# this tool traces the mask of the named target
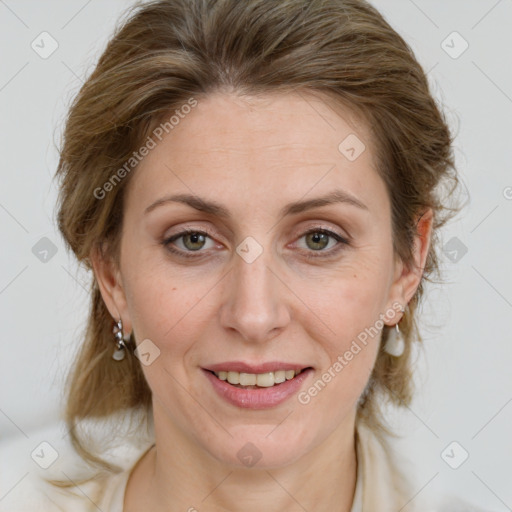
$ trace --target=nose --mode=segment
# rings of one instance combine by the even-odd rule
[[[291,293],[278,276],[279,272],[273,269],[270,254],[265,251],[255,260],[249,263],[236,254],[232,270],[226,278],[225,287],[225,300],[221,306],[220,317],[222,326],[228,330],[237,332],[239,337],[249,343],[259,343],[268,341],[278,335],[290,321],[290,314],[286,297]]]

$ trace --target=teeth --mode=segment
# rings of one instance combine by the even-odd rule
[[[229,371],[231,372],[227,372],[227,379],[229,383],[234,384],[239,384],[240,380],[240,374],[239,372],[235,372]]]
[[[240,373],[239,376],[239,384],[243,386],[249,386],[256,385],[257,379],[257,375],[253,374],[245,373]]]
[[[282,370],[274,372],[274,382],[276,383],[280,383],[285,382],[286,378],[286,372],[287,371]]]
[[[256,385],[260,387],[271,387],[275,384],[274,373],[272,372],[268,372],[270,373],[258,374],[256,380]]]
[[[228,372],[224,371],[214,372],[217,377],[234,385],[246,386],[271,387],[275,384],[279,384],[292,379],[297,375],[303,371],[301,370],[280,370],[278,371],[259,374],[253,374],[241,372],[242,373],[230,371]]]
[[[295,375],[295,371],[293,370],[288,370],[286,371],[285,372],[285,376],[287,380],[288,380],[292,379]]]

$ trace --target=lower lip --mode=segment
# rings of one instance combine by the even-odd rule
[[[245,389],[234,386],[225,381],[218,379],[214,374],[207,370],[202,369],[204,373],[212,385],[215,391],[224,399],[231,404],[241,408],[256,409],[267,409],[279,405],[298,392],[303,383],[314,370],[310,368],[303,371],[297,376],[278,385],[272,387],[257,389]]]

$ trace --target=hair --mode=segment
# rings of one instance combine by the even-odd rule
[[[162,0],[136,4],[126,13],[95,67],[73,101],[66,120],[56,177],[60,180],[58,226],[66,242],[80,263],[92,270],[90,256],[95,249],[118,264],[124,193],[137,166],[114,182],[112,178],[133,156],[157,125],[192,99],[200,101],[215,92],[230,92],[249,97],[274,93],[310,92],[363,118],[371,132],[378,173],[385,183],[390,199],[394,253],[409,269],[414,264],[413,243],[419,219],[428,207],[435,212],[431,242],[420,283],[400,324],[405,343],[405,353],[395,358],[382,350],[391,328],[384,326],[378,355],[369,383],[358,405],[358,421],[364,421],[376,431],[384,427],[380,406],[384,399],[396,405],[408,405],[413,397],[411,343],[422,340],[416,320],[418,304],[424,292],[424,281],[440,276],[438,231],[459,209],[448,206],[447,197],[459,186],[452,149],[453,140],[444,114],[430,93],[427,77],[408,45],[375,8],[363,0]],[[82,439],[77,428],[81,420],[102,419],[136,410],[147,416],[152,415],[151,392],[136,357],[129,353],[123,362],[113,362],[113,320],[104,303],[96,281],[92,275],[90,311],[83,341],[67,377],[64,415],[74,449],[89,463],[108,472],[121,469],[98,456]],[[439,192],[443,184],[448,186],[446,198]]]

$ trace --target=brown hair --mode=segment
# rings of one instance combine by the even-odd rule
[[[432,239],[421,283],[400,325],[406,344],[404,356],[396,358],[381,350],[357,414],[375,429],[383,428],[377,404],[386,397],[396,404],[408,404],[411,399],[411,341],[422,340],[415,320],[418,303],[424,292],[423,280],[430,279],[439,271],[437,230],[458,210],[448,205],[437,189],[447,183],[452,193],[458,185],[452,152],[452,138],[444,116],[430,93],[427,78],[409,46],[372,6],[362,0],[164,0],[135,5],[113,36],[95,68],[72,103],[66,123],[57,174],[61,181],[58,218],[59,229],[78,260],[91,270],[90,252],[108,242],[106,249],[116,262],[121,231],[124,190],[137,166],[98,200],[95,193],[121,168],[163,118],[195,97],[198,101],[214,91],[229,90],[245,96],[277,92],[304,91],[322,95],[362,116],[371,131],[379,172],[387,187],[392,205],[393,242],[396,255],[407,265],[413,265],[413,241],[419,216],[428,206],[435,212]],[[68,377],[65,416],[75,449],[87,461],[106,470],[120,470],[87,448],[77,429],[79,420],[106,418],[115,413],[139,410],[151,415],[151,393],[137,359],[129,354],[122,363],[112,361],[113,347],[112,320],[93,277],[91,305],[85,336]],[[389,328],[384,326],[381,348],[387,339]]]

